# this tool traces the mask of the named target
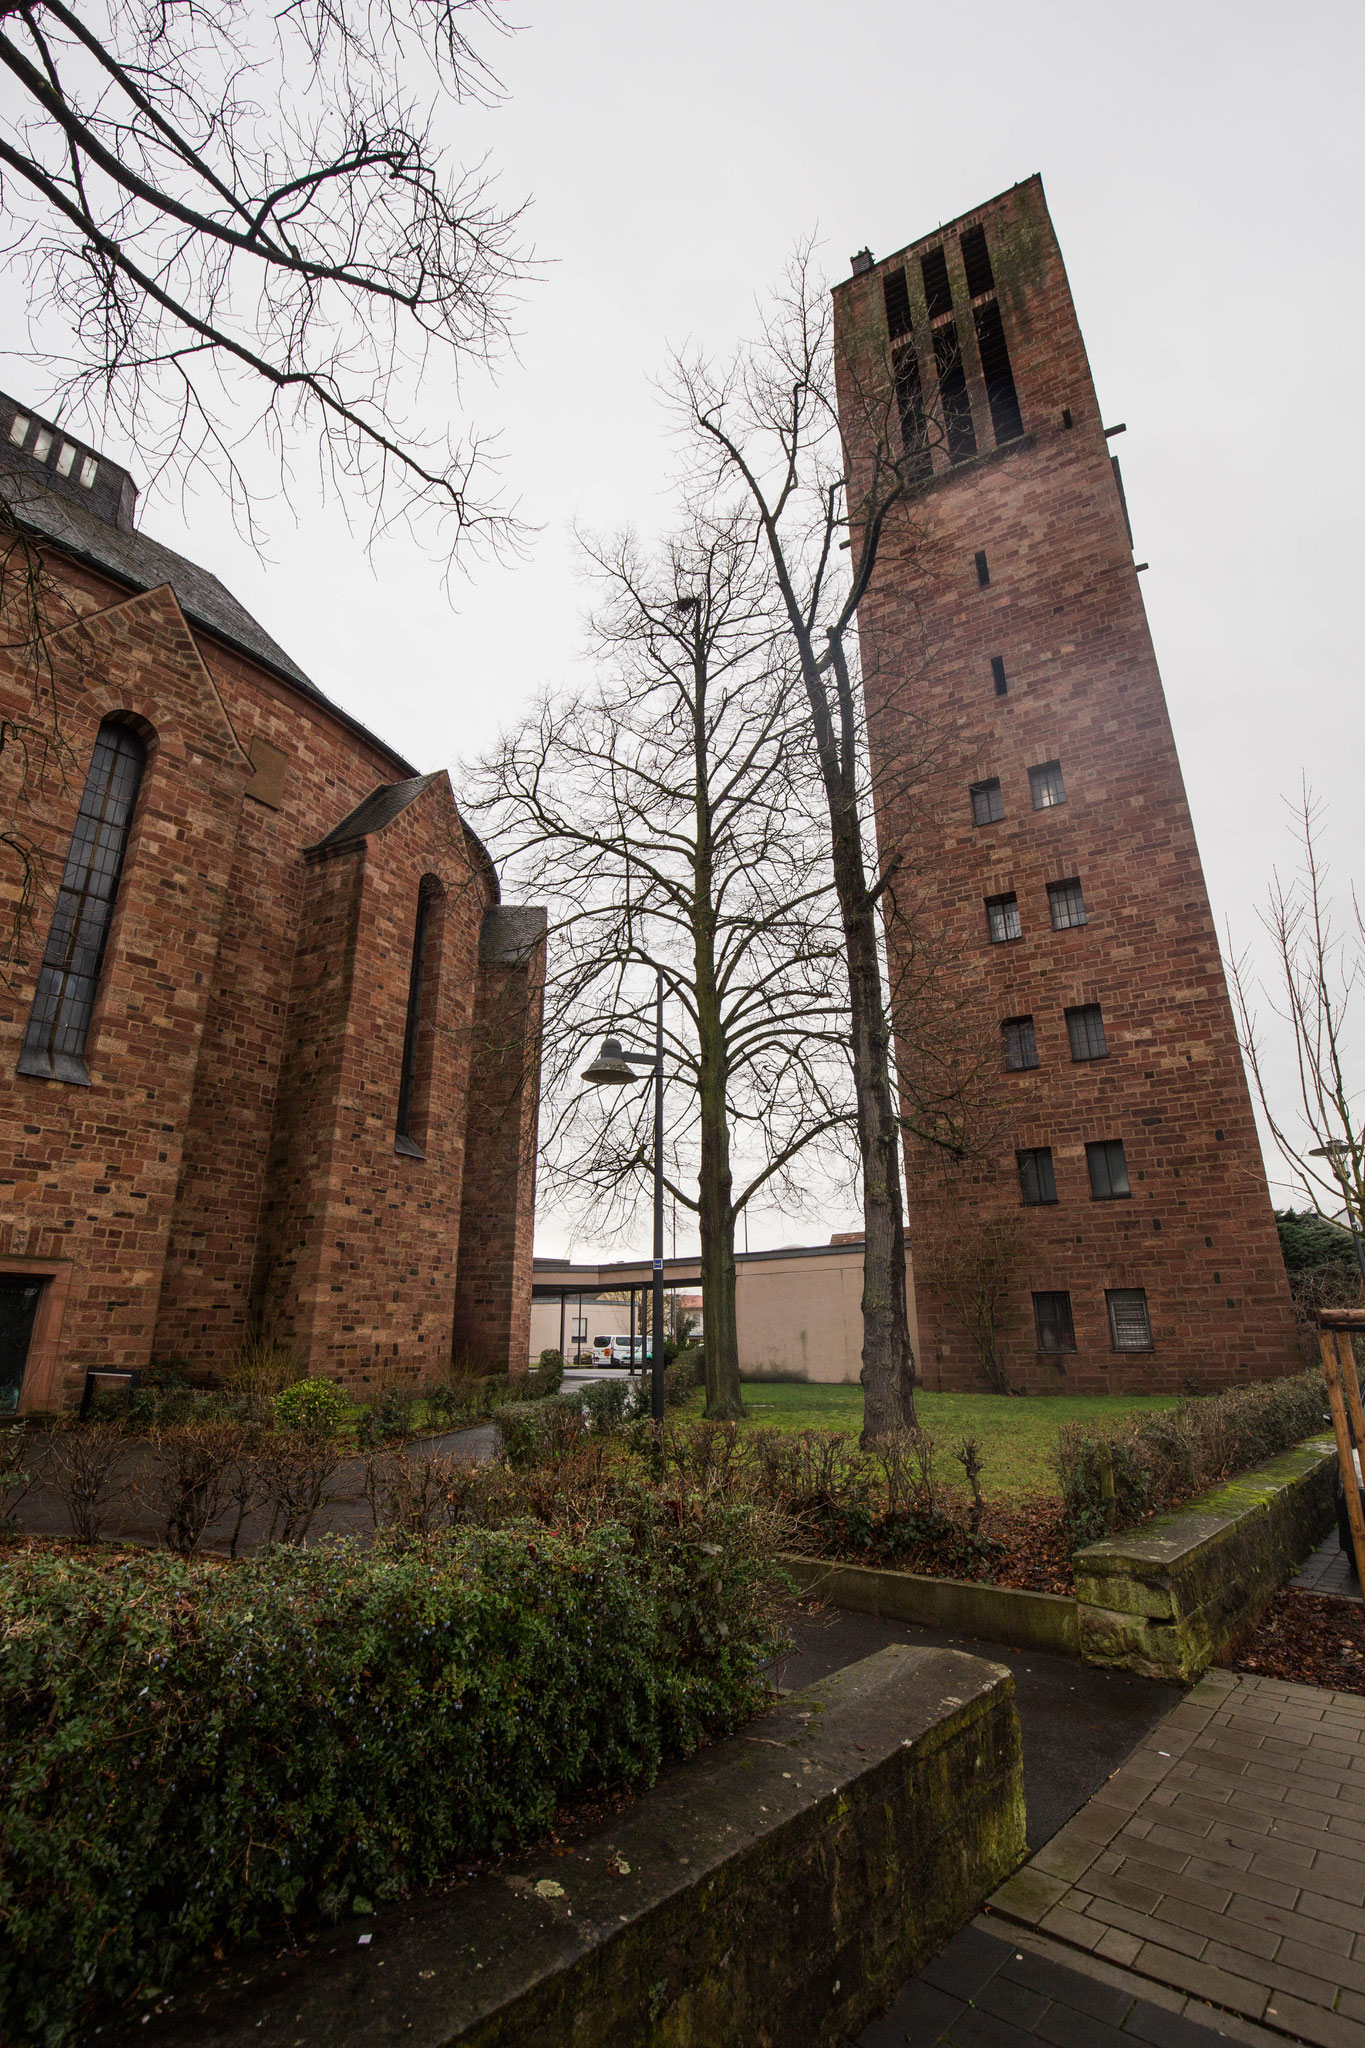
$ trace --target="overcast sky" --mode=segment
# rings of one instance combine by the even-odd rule
[[[497,112],[460,117],[463,149],[501,164],[508,196],[531,195],[528,231],[545,268],[523,297],[518,351],[493,388],[468,394],[482,426],[502,429],[506,482],[539,535],[520,568],[477,567],[450,603],[430,562],[394,547],[369,560],[339,516],[312,503],[301,458],[297,525],[277,511],[264,562],[236,537],[218,504],[143,501],[141,524],[215,570],[325,690],[425,769],[477,753],[538,687],[570,674],[581,647],[569,521],[654,523],[670,458],[652,385],[669,345],[694,340],[723,353],[752,325],[755,300],[797,237],[817,227],[831,278],[864,243],[880,257],[1036,170],[1043,175],[1106,420],[1128,422],[1120,453],[1142,579],[1217,921],[1247,943],[1274,859],[1290,854],[1282,800],[1305,772],[1328,805],[1328,841],[1340,881],[1362,870],[1359,395],[1363,333],[1359,209],[1365,11],[1359,5],[1195,0],[1130,9],[1064,0],[946,6],[882,0],[839,7],[802,0],[698,0],[674,9],[615,0],[518,0],[525,29],[495,52],[509,97]],[[817,1225],[756,1218],[752,1244],[814,1239],[850,1220],[835,1212]],[[538,1249],[565,1248],[546,1188]],[[452,394],[432,384],[430,407],[450,411]],[[27,396],[12,358],[4,382]]]

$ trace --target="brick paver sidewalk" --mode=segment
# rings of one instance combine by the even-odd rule
[[[1341,1549],[1338,1535],[1335,1528],[1330,1536],[1310,1555],[1299,1571],[1288,1583],[1291,1589],[1335,1596],[1360,1602],[1362,1597],[1359,1583],[1352,1570],[1350,1555]]]
[[[991,1921],[1008,1937],[999,1915],[1052,1937],[1075,1955],[1105,1959],[1105,1973],[1168,1987],[1316,2048],[1365,2048],[1365,1699],[1246,1674],[1213,1672],[1161,1721],[1124,1766],[990,1902]]]

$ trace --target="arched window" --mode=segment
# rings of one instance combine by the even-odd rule
[[[135,802],[146,759],[146,745],[126,724],[108,719],[99,730],[77,817],[18,1067],[21,1072],[69,1081],[86,1082],[85,1048]]]
[[[409,1157],[424,1158],[425,1125],[430,1079],[434,1014],[435,967],[439,954],[444,893],[436,877],[428,875],[420,882],[412,951],[395,1135],[395,1150]]]

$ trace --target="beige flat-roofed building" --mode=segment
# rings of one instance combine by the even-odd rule
[[[861,1369],[863,1240],[858,1235],[821,1244],[736,1254],[736,1302],[740,1371],[746,1375],[800,1373],[814,1383],[856,1383]],[[591,1264],[537,1257],[534,1264],[532,1326],[534,1355],[547,1345],[558,1345],[562,1314],[566,1333],[572,1333],[581,1296],[589,1322],[588,1343],[597,1330],[591,1316],[602,1310],[624,1318],[612,1327],[630,1332],[630,1293],[635,1291],[637,1331],[641,1327],[640,1304],[652,1278],[649,1260]],[[667,1294],[692,1293],[700,1283],[700,1268],[696,1258],[677,1258],[664,1261],[664,1283]],[[906,1257],[912,1343],[916,1338],[913,1304],[913,1275]],[[607,1294],[623,1297],[609,1304],[595,1298]],[[553,1333],[536,1342],[542,1329]]]

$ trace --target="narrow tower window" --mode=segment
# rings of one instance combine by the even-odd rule
[[[1101,1008],[1098,1004],[1066,1008],[1065,1015],[1073,1061],[1087,1061],[1107,1057],[1107,1044]]]
[[[997,655],[991,657],[991,669],[993,678],[995,694],[1000,698],[1008,693],[1008,683],[1003,658]]]
[[[883,281],[884,300],[889,334],[894,342],[910,334],[912,327],[911,311],[906,276],[903,268],[885,274]]]
[[[981,826],[1000,821],[1004,818],[1003,798],[999,779],[991,779],[970,786],[973,818],[974,825]]]
[[[950,321],[935,328],[933,338],[945,437],[950,460],[955,463],[971,458],[978,452],[956,323]]]
[[[1029,768],[1029,778],[1034,810],[1040,810],[1066,803],[1066,794],[1060,762],[1054,760]]]
[[[925,253],[920,260],[921,270],[930,320],[952,313],[953,302],[944,248],[940,247]]]
[[[933,472],[918,359],[913,343],[908,342],[893,353],[893,377],[904,453],[907,458],[906,477],[910,483],[925,481]]]
[[[142,740],[127,725],[108,719],[99,730],[79,808],[18,1066],[19,1072],[85,1083],[84,1055],[118,885],[146,753]]]
[[[965,230],[960,237],[960,246],[965,270],[968,294],[972,298],[994,290],[994,280],[984,227],[978,225]]]
[[[418,1141],[424,1079],[429,1080],[430,1056],[422,1041],[430,995],[429,956],[433,953],[431,928],[433,907],[440,899],[440,886],[433,876],[424,877],[419,890],[411,958],[409,986],[403,1045],[394,1150],[411,1157],[425,1158],[425,1151]]]
[[[1076,1348],[1070,1296],[1068,1291],[1033,1293],[1037,1349],[1044,1353],[1073,1352]]]
[[[1052,1150],[1049,1146],[1018,1151],[1016,1155],[1023,1204],[1027,1206],[1049,1205],[1057,1202]]]
[[[1007,1071],[1019,1071],[1037,1068],[1039,1064],[1033,1016],[1023,1016],[1002,1020],[1001,1028],[1005,1051],[1005,1063]]]
[[[1023,423],[999,306],[993,298],[973,308],[973,315],[983,376],[997,446],[1016,439],[1023,435]]]
[[[988,587],[991,581],[987,555],[985,551],[977,551],[975,555],[975,564],[979,587]]]

